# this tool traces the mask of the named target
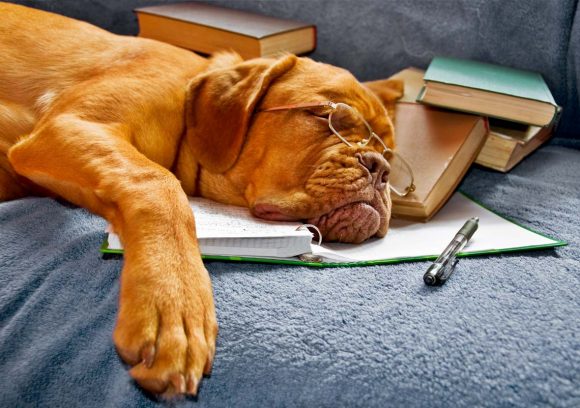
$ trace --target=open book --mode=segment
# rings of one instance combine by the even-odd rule
[[[431,221],[424,223],[393,219],[387,237],[380,239],[371,239],[361,244],[326,243],[322,245],[311,243],[312,234],[298,223],[272,222],[254,218],[246,208],[228,206],[200,198],[193,198],[189,200],[195,215],[197,233],[201,251],[205,259],[213,259],[277,263],[304,264],[315,266],[331,266],[388,263],[436,258],[469,217],[479,217],[479,229],[460,256],[472,255],[561,246],[566,243],[545,236],[518,225],[492,212],[460,193],[455,193],[447,204]],[[122,246],[117,236],[110,232],[101,249],[103,253],[122,253]],[[306,253],[319,256],[322,262],[301,262],[298,256]]]
[[[207,199],[190,197],[189,202],[194,212],[197,236],[201,253],[205,255],[254,257],[258,256],[279,258],[290,257],[311,252],[312,233],[307,229],[302,227],[302,223],[266,221],[252,216],[247,208],[227,205],[215,202]],[[113,233],[109,233],[108,242],[108,252],[123,250],[118,236]]]

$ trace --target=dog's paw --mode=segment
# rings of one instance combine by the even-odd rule
[[[117,351],[124,361],[132,366],[130,373],[137,383],[150,392],[167,396],[182,394],[196,395],[203,374],[209,374],[213,363],[218,326],[216,320],[212,289],[209,276],[201,261],[196,265],[184,269],[183,262],[178,268],[180,272],[154,273],[146,273],[142,269],[136,270],[126,263],[123,273],[120,298],[119,315],[113,337]]]

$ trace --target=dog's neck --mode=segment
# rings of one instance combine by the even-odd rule
[[[201,168],[199,172],[197,195],[203,197],[227,204],[248,207],[248,203],[244,196],[244,191],[225,175],[221,174],[215,174]]]
[[[190,148],[186,137],[182,137],[181,142],[177,148],[177,156],[171,170],[180,181],[183,189],[187,195],[192,196],[197,195],[198,187],[197,183],[199,178],[199,172],[200,168],[199,164],[193,155]]]
[[[213,174],[202,167],[195,158],[188,144],[187,138],[183,138],[181,145],[178,150],[178,155],[172,170],[175,175],[180,182],[185,193],[189,196],[199,196],[211,199],[220,202],[226,202],[233,205],[244,206],[248,205],[244,197],[244,192],[234,185],[230,179],[221,174]]]

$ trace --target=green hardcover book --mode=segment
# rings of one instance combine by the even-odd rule
[[[501,119],[537,126],[546,126],[552,123],[560,109],[556,103],[543,77],[538,73],[473,61],[442,57],[437,57],[432,60],[424,77],[425,86],[416,100],[424,103]]]

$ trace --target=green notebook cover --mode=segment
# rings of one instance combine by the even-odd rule
[[[528,99],[547,103],[558,107],[548,87],[541,74],[533,72],[474,61],[443,57],[434,57],[426,72],[424,78],[426,82],[430,81],[476,89]]]

